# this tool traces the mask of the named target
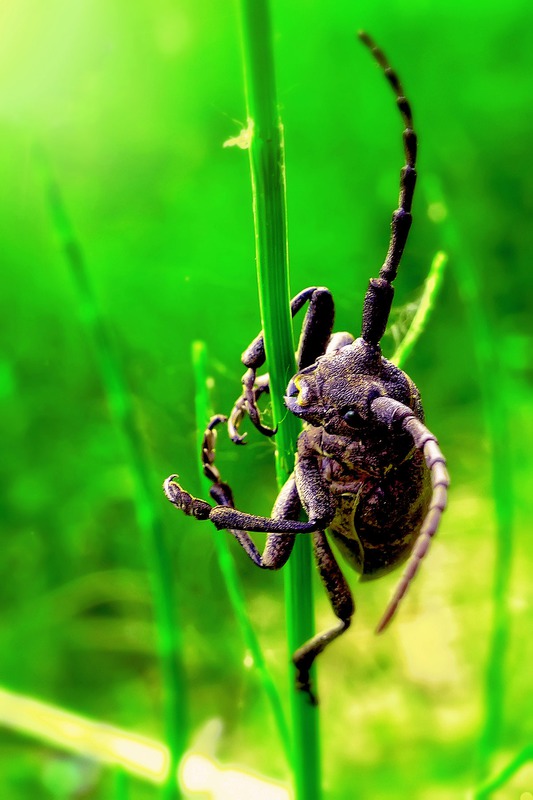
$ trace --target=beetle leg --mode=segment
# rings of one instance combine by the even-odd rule
[[[324,478],[316,453],[303,451],[302,447],[295,465],[295,476],[298,492],[307,514],[310,520],[326,520],[325,529],[332,521],[335,514],[335,505],[332,499],[328,486]]]
[[[326,287],[315,288],[310,299],[309,306],[303,322],[296,358],[298,369],[300,370],[314,363],[319,356],[324,355],[332,332],[334,320],[334,305],[332,295]]]
[[[297,688],[306,692],[309,696],[312,703],[316,705],[317,699],[312,688],[310,678],[310,669],[315,659],[328,645],[342,634],[350,625],[354,610],[354,602],[348,585],[332,552],[331,548],[323,531],[316,531],[313,535],[313,549],[319,573],[331,603],[334,613],[340,620],[340,624],[329,630],[316,635],[297,650],[293,657],[293,662],[297,670]]]
[[[372,402],[371,409],[379,420],[389,425],[400,423],[403,430],[410,434],[416,447],[423,451],[426,463],[431,473],[432,493],[427,513],[402,576],[382,618],[376,630],[377,633],[382,632],[389,624],[429,548],[432,539],[437,531],[442,514],[446,507],[447,491],[450,481],[446,466],[446,460],[439,447],[436,438],[422,422],[415,417],[412,410],[403,404],[388,397],[379,397]]]
[[[222,415],[215,415],[210,419],[204,434],[202,445],[201,458],[204,475],[214,483],[221,483],[221,478],[218,469],[215,465],[216,447],[217,435],[216,426],[227,421],[226,417]],[[228,489],[231,497],[231,491],[228,485]]]
[[[210,490],[210,495],[218,505],[230,509],[235,509],[233,493],[229,484],[223,482],[215,463],[217,434],[216,426],[227,421],[221,414],[211,417],[205,432],[202,445],[202,462],[204,474],[213,484]],[[268,537],[263,554],[259,552],[249,534],[244,531],[230,528],[230,533],[234,536],[250,558],[259,568],[270,569],[279,569],[286,563],[294,545],[294,536],[278,535],[272,534]],[[272,513],[274,519],[298,520],[302,506],[296,489],[295,476],[291,475],[277,497]],[[188,514],[194,516],[201,515],[207,505],[209,514],[212,506],[194,498],[179,487],[172,486],[173,480],[169,477],[164,487],[168,499]],[[178,498],[178,489],[182,492]]]
[[[377,345],[384,334],[391,307],[394,291],[392,287],[408,236],[412,220],[411,209],[416,180],[416,171],[417,137],[413,127],[412,113],[409,102],[406,98],[400,80],[389,64],[383,52],[366,33],[359,33],[361,40],[367,46],[382,69],[396,96],[396,101],[405,126],[403,137],[406,163],[400,174],[400,187],[399,208],[393,212],[389,248],[378,278],[370,280],[364,303],[362,330],[362,338],[370,344]]]
[[[328,295],[332,306],[331,292],[323,287],[308,287],[302,291],[291,300],[291,316],[294,317],[307,301],[310,301],[310,308],[307,313],[316,317],[316,313],[310,309],[317,309],[321,301]],[[247,368],[259,369],[265,362],[266,357],[265,353],[263,332],[261,331],[247,348],[242,355],[242,362]],[[300,367],[306,366],[316,360],[317,356],[324,353],[327,341],[331,332],[331,327],[322,345],[318,347],[319,352],[309,361],[304,364],[299,364]],[[331,319],[331,326],[334,320]]]
[[[270,534],[267,539],[263,553],[260,553],[252,539],[246,531],[230,528],[229,531],[236,539],[252,561],[260,568],[273,570],[281,568],[287,561],[292,551],[294,544],[294,536]],[[273,519],[280,519],[297,520],[301,510],[301,503],[296,488],[294,477],[292,474],[277,497],[272,513]],[[234,502],[230,487],[226,484],[219,481],[212,488],[210,493],[219,505],[234,508]]]
[[[251,421],[258,431],[264,435],[270,437],[276,434],[276,430],[268,427],[262,424],[259,409],[257,405],[257,400],[262,392],[258,391],[256,371],[254,368],[249,368],[244,375],[242,379],[243,389],[243,407],[248,413]]]
[[[171,475],[164,483],[163,488],[167,499],[186,514],[201,520],[209,519],[218,530],[225,529],[256,532],[288,534],[309,533],[322,528],[330,522],[330,518],[324,519],[311,519],[307,522],[296,520],[277,518],[270,518],[253,515],[237,510],[227,505],[220,504],[213,507],[204,500],[196,498],[182,488],[175,479],[177,475]],[[216,492],[216,485],[210,489],[212,493]]]
[[[246,433],[241,435],[238,431],[240,425],[248,409],[247,392],[245,391],[236,401],[232,410],[228,418],[228,432],[232,441],[236,444],[245,444]],[[253,386],[253,394],[252,407],[257,411],[257,403],[260,396],[264,393],[270,393],[269,377],[268,374],[255,377],[255,383]],[[271,429],[266,429],[260,424],[260,430],[266,431],[266,435],[270,435]]]
[[[296,356],[299,369],[312,364],[317,357],[324,354],[333,327],[334,309],[332,296],[328,289],[321,287],[308,287],[291,299],[291,314],[293,318],[308,300],[309,306],[304,321]],[[276,431],[263,425],[261,421],[257,400],[262,393],[268,391],[268,378],[263,384],[262,380],[267,376],[257,376],[257,371],[265,362],[264,336],[262,330],[242,355],[242,362],[248,368],[242,379],[243,393],[237,400],[231,413],[229,430],[232,440],[237,444],[242,444],[245,438],[238,433],[238,426],[247,411],[253,424],[263,435],[272,436]]]

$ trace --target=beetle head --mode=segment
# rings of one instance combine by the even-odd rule
[[[311,425],[323,427],[330,434],[349,436],[368,428],[370,422],[375,419],[370,408],[373,400],[380,396],[388,396],[410,407],[421,417],[422,413],[418,391],[408,376],[397,367],[382,357],[379,346],[370,344],[360,337],[352,343],[318,358],[314,363],[298,372],[290,381],[284,403],[292,413]]]

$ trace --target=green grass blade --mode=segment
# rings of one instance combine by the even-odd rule
[[[217,531],[214,535],[214,542],[220,567],[234,612],[240,626],[243,637],[259,675],[264,690],[270,703],[283,748],[289,764],[291,763],[291,749],[289,732],[280,696],[269,671],[257,637],[247,612],[246,603],[230,550],[227,534]],[[195,380],[195,404],[199,452],[202,446],[205,427],[212,414],[208,385],[207,350],[204,342],[197,341],[193,343],[192,352]],[[211,484],[200,468],[200,480],[202,488],[202,496],[208,497]]]
[[[283,406],[283,397],[288,381],[296,370],[289,302],[288,259],[283,138],[277,105],[270,14],[267,0],[241,0],[242,33],[248,117],[252,133],[249,151],[252,183],[260,306],[270,380],[274,425],[278,426],[276,464],[278,484],[282,485],[293,470],[295,445],[300,429],[298,421]],[[291,712],[293,732],[293,766],[296,800],[318,800],[321,794],[318,725],[318,715],[305,696],[294,689],[294,679],[291,674]],[[289,649],[291,653],[314,633],[313,615],[310,544],[308,537],[297,537],[296,545],[286,570],[286,590]]]
[[[505,701],[505,664],[510,632],[509,593],[513,553],[514,513],[513,467],[510,440],[510,416],[506,401],[508,394],[505,390],[506,379],[498,354],[498,346],[493,329],[481,302],[476,266],[469,256],[467,246],[456,225],[447,214],[447,204],[437,180],[431,176],[425,180],[432,202],[438,204],[443,218],[443,239],[450,254],[456,282],[466,310],[476,358],[485,425],[490,441],[493,496],[496,521],[496,550],[493,583],[493,616],[485,680],[485,717],[479,743],[478,762],[478,776],[481,780],[488,773],[491,757],[499,745]]]
[[[493,796],[493,793],[499,789],[507,783],[524,765],[533,761],[533,746],[529,745],[521,751],[502,769],[495,775],[489,779],[475,790],[472,796],[474,800],[484,800]],[[529,792],[524,792],[521,797],[526,798],[530,796]]]
[[[438,251],[433,260],[424,287],[423,293],[414,316],[406,333],[391,359],[393,363],[402,368],[424,330],[430,314],[433,308],[442,283],[444,272],[448,258],[445,252]]]
[[[159,512],[153,496],[154,488],[148,465],[149,461],[137,424],[127,385],[111,343],[106,324],[93,291],[82,246],[75,233],[58,185],[51,174],[44,156],[39,152],[38,158],[45,185],[47,199],[54,227],[64,251],[77,294],[81,318],[88,335],[94,342],[96,355],[103,385],[114,421],[121,432],[128,450],[130,464],[135,484],[134,500],[137,519],[144,543],[153,596],[159,656],[164,690],[164,717],[165,737],[170,753],[169,775],[163,789],[163,796],[170,800],[179,796],[175,775],[178,765],[187,743],[187,724],[185,683],[181,661],[181,635],[177,617],[174,590],[174,579]]]
[[[141,782],[159,787],[167,778],[169,757],[168,748],[164,743],[135,732],[115,727],[106,721],[90,718],[18,693],[10,692],[0,685],[0,726],[40,743],[39,751],[45,759],[46,748],[77,754],[125,776],[132,796],[146,798],[155,796],[151,791],[142,787]],[[179,779],[186,797],[227,798],[231,796],[233,800],[253,800],[257,797],[266,798],[289,798],[289,793],[279,785],[223,762],[203,752],[201,744],[199,749],[193,748],[185,753],[180,766]],[[124,790],[124,783],[118,783],[118,790]]]

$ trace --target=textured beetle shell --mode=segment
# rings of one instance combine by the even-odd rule
[[[371,379],[386,388],[386,394],[407,403],[419,420],[425,421],[419,393],[411,379],[389,361],[381,357],[374,361],[371,375],[357,373],[352,361],[361,362],[360,342],[355,342],[341,357],[320,359],[310,370],[298,374],[312,383],[308,388],[314,409],[317,400],[327,410],[328,428],[335,430],[342,426],[344,435],[328,433],[324,426],[306,423],[298,442],[298,454],[313,452],[319,456],[320,468],[335,507],[335,517],[328,527],[329,534],[349,564],[366,580],[376,578],[392,570],[408,558],[428,510],[432,490],[430,474],[421,451],[416,448],[409,434],[392,432],[385,426],[370,426],[351,431],[341,422],[339,406],[355,403],[360,385],[367,387]],[[304,406],[299,413],[305,418]],[[332,416],[333,408],[338,412]]]

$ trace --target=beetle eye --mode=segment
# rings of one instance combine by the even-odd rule
[[[291,397],[295,397],[299,394],[299,389],[296,385],[295,381],[292,378],[287,388],[286,396]]]
[[[346,423],[351,426],[355,428],[360,426],[365,423],[362,418],[359,414],[355,409],[349,409],[343,414],[343,418]]]

